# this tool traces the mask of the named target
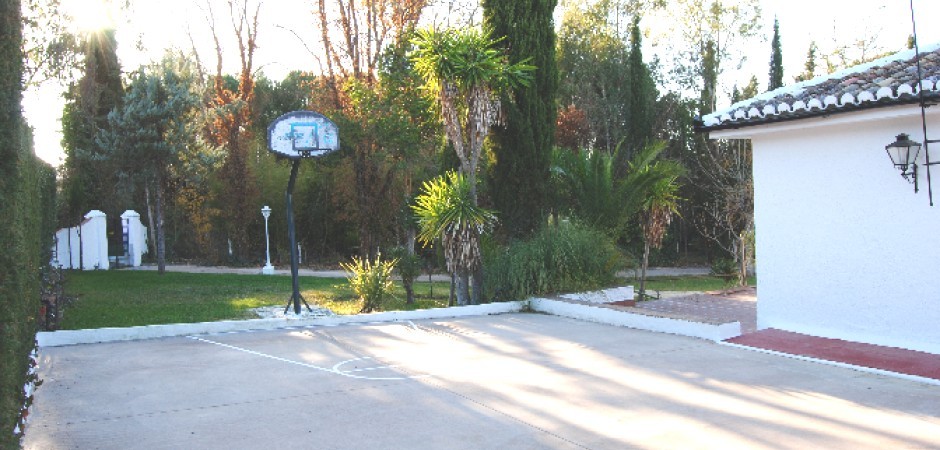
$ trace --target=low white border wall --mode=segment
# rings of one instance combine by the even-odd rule
[[[270,330],[294,327],[325,326],[478,316],[520,312],[528,308],[537,312],[605,324],[680,335],[716,341],[720,341],[741,335],[740,324],[735,322],[717,324],[650,315],[634,312],[541,298],[534,298],[527,301],[522,301],[409,311],[393,311],[369,314],[319,317],[258,319],[178,324],[155,325],[121,328],[110,328],[40,332],[36,336],[39,347],[52,347],[72,345],[124,341],[252,330]]]
[[[331,326],[349,324],[447,318],[500,314],[522,311],[525,302],[504,302],[470,306],[407,311],[393,311],[369,314],[299,318],[282,318],[238,320],[184,324],[175,324],[155,325],[120,328],[110,328],[38,332],[36,336],[39,347],[47,347],[135,340],[252,330],[268,330],[292,327],[321,326]]]
[[[534,298],[529,301],[531,310],[554,315],[599,323],[700,338],[715,341],[720,341],[741,335],[741,327],[739,322],[734,322],[714,324],[644,314],[587,305],[577,304],[562,301],[539,298]]]

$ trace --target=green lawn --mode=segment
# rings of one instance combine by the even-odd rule
[[[172,323],[186,323],[251,318],[255,317],[250,309],[262,306],[285,306],[291,294],[291,277],[258,275],[167,273],[161,276],[151,271],[73,271],[67,273],[66,294],[78,298],[64,310],[61,329],[117,327]],[[362,305],[349,288],[347,279],[302,277],[299,281],[302,294],[310,305],[328,308],[338,314],[357,314]],[[415,283],[417,299],[414,305],[405,305],[405,294],[399,283],[396,287],[395,297],[386,301],[384,310],[399,310],[422,309],[446,306],[450,285],[445,282],[433,283],[433,298],[430,294],[432,287],[427,281],[419,281]],[[682,277],[657,277],[648,279],[648,290],[699,291],[717,290],[728,287],[728,283],[720,277],[706,276],[686,276]],[[624,284],[637,284],[635,280],[627,279]],[[749,283],[753,285],[757,282],[752,278]]]
[[[652,277],[648,278],[646,285],[647,290],[672,291],[710,291],[726,289],[732,286],[727,279],[720,277],[707,275],[709,276],[674,276]],[[628,279],[626,284],[633,284],[638,290],[639,280]],[[752,286],[756,286],[756,277],[751,276],[748,280],[748,285]]]
[[[291,294],[291,278],[285,276],[167,273],[162,276],[150,271],[74,271],[67,274],[66,293],[77,298],[64,312],[60,329],[73,329],[132,326],[171,323],[186,323],[234,319],[255,318],[250,309],[262,306],[285,306]],[[329,308],[340,315],[358,313],[361,303],[351,291],[345,279],[301,277],[299,281],[302,294],[311,306],[318,305]],[[419,297],[414,305],[405,305],[403,289],[399,286],[395,294],[399,298],[388,301],[387,309],[416,309],[446,306],[449,289],[447,283],[435,283],[433,299],[428,297],[430,286],[428,282],[417,282],[416,293]]]

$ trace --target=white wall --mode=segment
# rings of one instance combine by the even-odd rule
[[[85,220],[77,227],[67,228],[58,230],[56,234],[55,251],[53,264],[65,269],[104,270],[109,269],[108,246],[106,230],[107,222],[105,213],[97,210],[92,210],[84,216]]]
[[[754,145],[755,214],[758,278],[758,327],[783,329],[807,334],[940,353],[940,165],[933,167],[935,207],[928,206],[926,171],[920,167],[920,191],[917,195],[892,165],[884,149],[902,131],[923,143],[919,107],[894,107],[713,133],[712,138],[751,138]],[[940,139],[940,111],[928,109],[928,132]],[[932,159],[940,161],[940,144],[935,144]]]
[[[62,268],[70,269],[97,270],[95,269],[107,270],[111,264],[108,256],[107,225],[106,214],[97,210],[93,210],[85,215],[85,220],[77,227],[59,229],[55,236],[55,251],[52,264]],[[122,226],[127,227],[129,247],[130,246],[127,265],[140,266],[143,254],[148,252],[146,241],[146,228],[141,223],[139,214],[132,210],[127,210],[122,215]]]
[[[146,232],[147,228],[143,226],[140,220],[140,214],[132,210],[127,210],[121,215],[122,223],[127,229],[129,249],[128,250],[128,264],[132,266],[137,267],[141,265],[142,255],[148,252],[146,241]]]

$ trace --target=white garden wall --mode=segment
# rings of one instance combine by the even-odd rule
[[[92,210],[84,216],[84,221],[77,227],[66,228],[58,230],[55,237],[55,249],[52,264],[65,269],[104,270],[109,269],[106,214],[97,210]]]
[[[926,171],[920,167],[920,192],[915,195],[912,187],[893,167],[884,149],[901,131],[909,134],[913,140],[923,142],[919,107],[907,106],[864,111],[711,133],[710,138],[752,138],[754,149],[756,255],[759,274],[758,327],[783,329],[807,334],[940,353],[940,165],[933,168],[936,207],[928,205]],[[928,108],[928,132],[940,139],[940,111]],[[934,144],[932,158],[940,162],[940,144]]]
[[[107,215],[99,210],[93,210],[84,216],[83,222],[78,227],[64,228],[57,231],[55,237],[53,259],[52,264],[58,267],[68,269],[97,270],[107,270],[110,266],[109,251],[107,235]],[[121,217],[122,228],[126,228],[128,236],[128,254],[126,258],[121,258],[122,263],[136,267],[141,265],[142,255],[147,252],[146,237],[147,228],[141,224],[140,215],[132,210],[126,210]]]

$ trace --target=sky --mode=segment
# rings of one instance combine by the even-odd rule
[[[815,41],[823,54],[832,46],[834,41],[847,42],[863,36],[876,36],[878,44],[886,50],[901,50],[911,32],[910,0],[761,0],[764,38],[749,39],[745,52],[747,61],[741,70],[731,70],[734,82],[744,86],[753,74],[766,86],[772,29],[774,18],[779,20],[784,61],[784,81],[788,84],[801,72],[810,42]],[[237,47],[233,39],[225,0],[187,0],[135,1],[130,9],[123,11],[105,6],[101,0],[62,0],[75,19],[75,29],[92,29],[109,24],[116,27],[119,59],[126,72],[160,58],[170,48],[192,49],[194,43],[204,65],[211,68],[215,66],[215,54],[207,19],[209,3],[215,13],[222,40],[224,71],[233,74],[238,68]],[[318,66],[306,47],[315,49],[318,45],[312,12],[314,2],[307,0],[268,0],[261,5],[255,66],[271,79],[282,79],[290,70],[316,70]],[[47,83],[39,88],[27,91],[24,96],[24,109],[28,121],[35,129],[36,155],[55,166],[61,165],[64,157],[61,147],[61,114],[63,85]],[[922,44],[940,42],[940,28],[925,19],[940,16],[940,0],[913,0],[918,24],[918,37]]]

